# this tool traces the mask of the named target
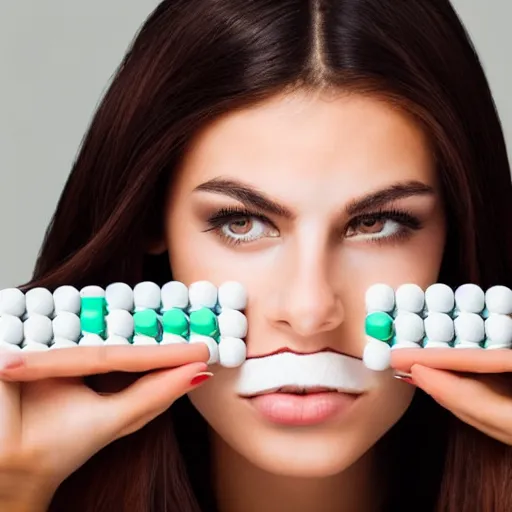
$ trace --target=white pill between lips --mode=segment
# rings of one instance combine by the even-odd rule
[[[488,289],[485,295],[485,301],[489,313],[495,313],[505,315],[512,315],[512,290],[508,287],[497,285]]]
[[[161,291],[159,286],[153,282],[146,281],[138,284],[134,287],[133,293],[134,299],[134,306],[136,311],[147,309],[159,310],[161,305]]]
[[[363,364],[369,369],[375,371],[383,371],[389,369],[391,366],[391,348],[387,343],[371,338],[369,338],[363,352]]]
[[[474,313],[477,314],[483,311],[485,304],[485,293],[480,287],[474,284],[465,284],[458,287],[455,292],[455,303],[458,310],[462,312]]]
[[[174,334],[170,333],[166,333],[164,332],[162,337],[162,341],[159,343],[162,345],[180,344],[189,342],[186,339],[181,336]]]
[[[131,287],[125,283],[117,282],[118,283],[113,283],[107,286],[105,292],[105,298],[109,311],[118,309],[132,312],[134,308],[134,293]]]
[[[219,362],[221,366],[228,368],[236,368],[243,364],[247,356],[247,348],[245,342],[239,338],[229,337],[221,337],[219,345]]]
[[[479,343],[485,339],[485,328],[484,319],[475,313],[461,312],[459,316],[454,321],[454,328],[458,339],[462,342],[466,341],[474,343]]]
[[[384,284],[375,284],[366,290],[365,299],[366,309],[369,313],[377,311],[392,312],[395,305],[395,292],[391,286]]]
[[[3,351],[9,352],[20,351],[22,347],[18,344],[13,344],[1,341],[0,342],[0,352]]]
[[[221,313],[218,316],[218,322],[220,335],[224,337],[245,338],[247,334],[248,326],[247,319],[244,314],[237,310],[231,309],[223,309]]]
[[[425,295],[422,289],[416,284],[405,284],[398,287],[395,294],[396,308],[399,310],[408,311],[414,313],[421,313],[425,304]]]
[[[191,334],[190,339],[190,343],[205,343],[208,347],[210,355],[209,359],[206,364],[210,365],[217,364],[219,361],[219,346],[217,342],[213,338],[206,336],[195,334]]]
[[[117,309],[110,312],[106,317],[106,324],[108,337],[113,335],[120,336],[124,338],[130,338],[134,332],[134,319],[131,313],[126,310],[121,309]]]
[[[69,339],[55,337],[53,344],[49,346],[51,350],[67,348],[73,348],[78,346],[78,343]]]
[[[118,335],[111,335],[106,338],[104,345],[130,345],[130,343],[128,339]]]
[[[80,296],[86,298],[96,298],[101,297],[101,298],[105,297],[105,291],[102,287],[94,285],[84,286],[80,291]]]
[[[213,309],[217,303],[218,292],[216,287],[211,282],[205,281],[197,281],[199,282],[192,283],[189,288],[189,297],[190,305],[192,309],[208,308]]]
[[[455,335],[454,323],[451,317],[447,313],[432,312],[424,321],[425,334],[430,342],[439,342],[448,343],[452,341]]]
[[[425,302],[428,312],[433,312],[448,313],[452,312],[455,306],[455,299],[453,290],[447,285],[440,283],[435,283],[427,288],[425,292]]]
[[[26,312],[28,316],[35,314],[43,315],[48,317],[52,316],[54,309],[53,295],[48,289],[42,288],[35,288],[27,291],[25,298],[26,300]]]
[[[24,337],[28,344],[30,342],[45,344],[47,345],[52,341],[53,335],[52,320],[48,317],[41,314],[32,314],[24,323]]]
[[[133,344],[136,345],[140,346],[153,345],[158,345],[158,343],[156,339],[148,336],[142,335],[135,335],[133,339]]]
[[[504,315],[492,314],[485,321],[485,329],[487,337],[491,343],[502,345],[512,345],[512,318]]]
[[[26,301],[24,293],[20,290],[16,288],[9,288],[0,290],[0,316],[5,314],[15,316],[21,318],[24,314],[26,310]]]
[[[0,318],[0,341],[8,344],[12,344],[16,345],[21,344],[24,338],[24,330],[23,323],[19,317],[12,315],[3,314]]]
[[[221,308],[233,309],[241,311],[245,310],[247,306],[247,294],[245,288],[241,283],[233,281],[224,282],[219,288],[218,293],[218,301]]]
[[[189,303],[189,292],[187,287],[184,283],[177,281],[171,281],[163,285],[161,292],[162,310],[167,311],[173,308],[186,309]]]
[[[69,312],[78,315],[80,314],[81,306],[81,301],[80,292],[72,286],[66,286],[68,285],[59,287],[53,292],[54,308],[54,312],[57,314],[61,312]]]
[[[81,327],[80,318],[76,314],[66,311],[62,311],[53,319],[52,324],[54,338],[62,338],[73,341],[78,342],[81,334]]]
[[[49,350],[49,346],[46,344],[31,341],[22,346],[22,350],[24,351],[31,352],[40,352]]]

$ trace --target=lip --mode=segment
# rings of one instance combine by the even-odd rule
[[[287,347],[282,347],[271,352],[263,354],[248,354],[246,358],[247,360],[252,359],[259,359],[268,357],[283,353],[290,353],[298,355],[311,355],[319,353],[328,352],[343,355],[350,358],[362,360],[362,358],[355,355],[342,352],[333,348],[328,347],[318,350],[311,352],[298,352]]]
[[[305,394],[297,394],[273,392],[245,398],[258,413],[269,422],[280,425],[293,426],[309,426],[321,424],[347,414],[354,404],[362,395],[345,393],[333,391]]]

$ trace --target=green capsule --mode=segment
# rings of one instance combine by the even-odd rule
[[[159,332],[159,326],[157,314],[154,310],[150,309],[145,310],[136,312],[133,316],[134,318],[134,335],[140,335],[145,336],[153,338],[158,338]]]
[[[85,297],[81,299],[81,310],[80,314],[81,328],[82,332],[104,336],[106,328],[106,300],[102,297]]]
[[[208,308],[204,308],[190,313],[190,333],[199,334],[217,339],[219,335],[218,326],[218,321],[215,313]]]
[[[392,339],[394,334],[393,319],[388,313],[382,312],[375,312],[367,315],[365,322],[365,330],[367,335],[384,342],[388,342]]]
[[[187,339],[189,332],[189,323],[186,314],[180,309],[176,308],[172,308],[172,309],[165,311],[162,318],[163,328],[164,333],[170,334],[174,334],[182,337]]]

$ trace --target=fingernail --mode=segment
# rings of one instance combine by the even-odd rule
[[[7,353],[3,352],[5,353],[0,354],[0,371],[5,371],[10,370],[21,367],[24,363],[23,358],[19,355],[15,353]]]
[[[399,371],[395,371],[394,376],[396,379],[407,383],[412,385],[416,385],[415,384],[412,378],[412,375],[408,373]]]
[[[203,372],[199,373],[191,380],[190,385],[193,387],[197,386],[200,384],[213,377],[213,373],[209,372]]]

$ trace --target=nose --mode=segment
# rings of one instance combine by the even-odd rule
[[[278,279],[278,287],[273,295],[274,299],[271,301],[269,314],[273,324],[290,329],[300,337],[310,337],[316,334],[334,330],[344,321],[344,310],[341,298],[336,289],[333,277],[328,275],[327,265],[320,261],[288,268],[286,272],[281,272],[281,279]]]

